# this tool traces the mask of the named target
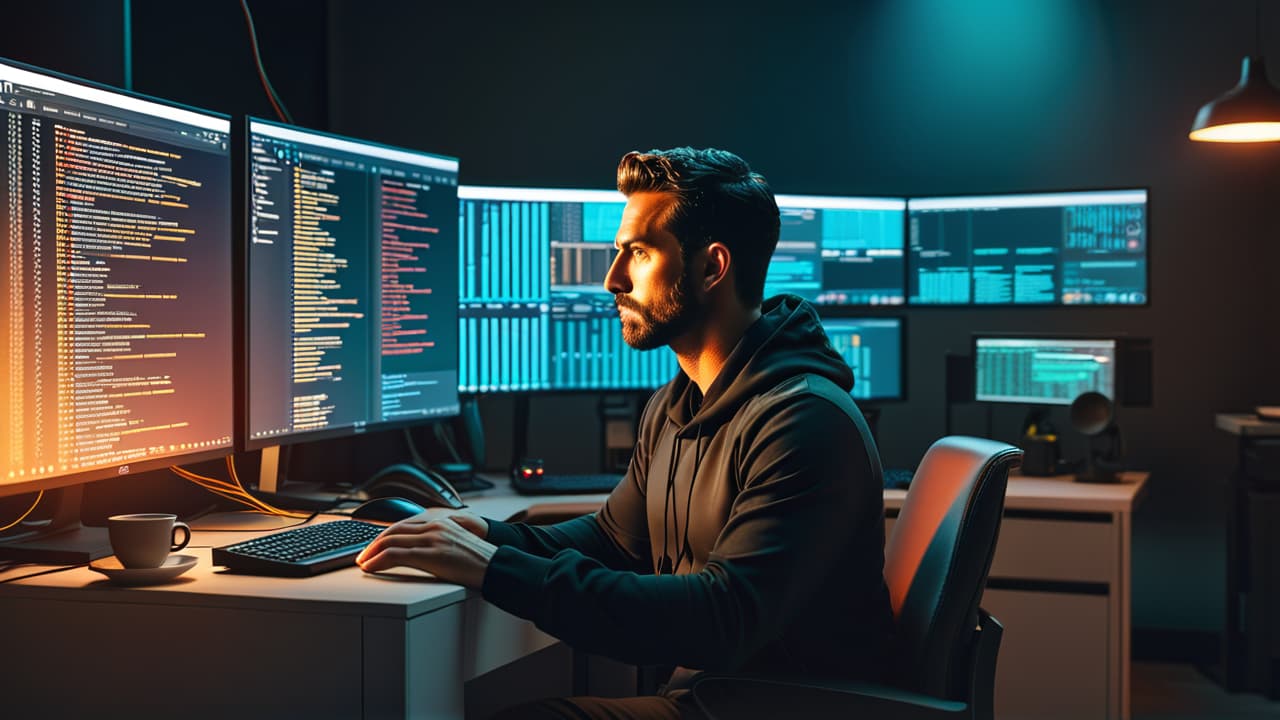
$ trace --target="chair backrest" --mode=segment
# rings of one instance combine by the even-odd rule
[[[966,678],[979,603],[994,552],[1010,470],[1021,464],[1022,450],[1011,445],[974,437],[948,436],[933,443],[920,462],[886,546],[885,573],[895,620],[894,648],[896,685],[937,697],[966,700]]]

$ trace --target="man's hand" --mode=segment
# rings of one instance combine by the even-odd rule
[[[413,567],[429,572],[443,580],[476,589],[481,587],[488,564],[497,548],[481,538],[487,533],[487,523],[481,518],[472,515],[459,514],[425,521],[406,520],[390,527],[365,548],[355,561],[365,572],[376,572],[402,566]]]

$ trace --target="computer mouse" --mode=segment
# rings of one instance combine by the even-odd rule
[[[422,512],[426,509],[407,499],[389,496],[372,499],[362,504],[353,510],[351,514],[352,519],[382,522],[397,522]]]
[[[443,477],[436,473],[411,464],[395,464],[382,469],[373,475],[361,488],[371,498],[395,497],[404,498],[425,507],[444,507],[454,509],[460,509],[466,507],[459,494]]]

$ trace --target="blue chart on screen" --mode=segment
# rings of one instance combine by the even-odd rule
[[[851,394],[857,400],[898,400],[904,398],[903,377],[902,326],[901,318],[826,318],[821,321],[833,349],[840,354],[853,371],[855,381]]]
[[[904,302],[904,218],[907,200],[899,198],[877,198],[777,195],[781,224],[778,244],[768,268],[764,297],[789,292],[821,305],[896,305]]]
[[[997,337],[978,337],[974,339],[975,400],[982,402],[1067,405],[1084,392],[1098,392],[1114,400],[1116,396],[1116,339]]]
[[[602,286],[615,252],[614,241],[626,199],[616,191],[461,186],[459,190],[461,253],[459,265],[461,368],[458,390],[469,393],[651,389],[668,382],[677,372],[675,356],[667,347],[641,352],[624,344],[614,297]]]

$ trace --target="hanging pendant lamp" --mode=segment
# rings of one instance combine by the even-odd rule
[[[1276,141],[1280,140],[1280,92],[1269,81],[1262,58],[1249,56],[1243,59],[1240,84],[1220,97],[1206,104],[1199,110],[1189,136],[1194,141],[1246,143]]]
[[[1216,99],[1204,105],[1196,116],[1189,138],[1195,141],[1242,143],[1280,141],[1280,92],[1269,80],[1260,51],[1261,17],[1260,3],[1255,1],[1255,55],[1244,57],[1239,84]]]

